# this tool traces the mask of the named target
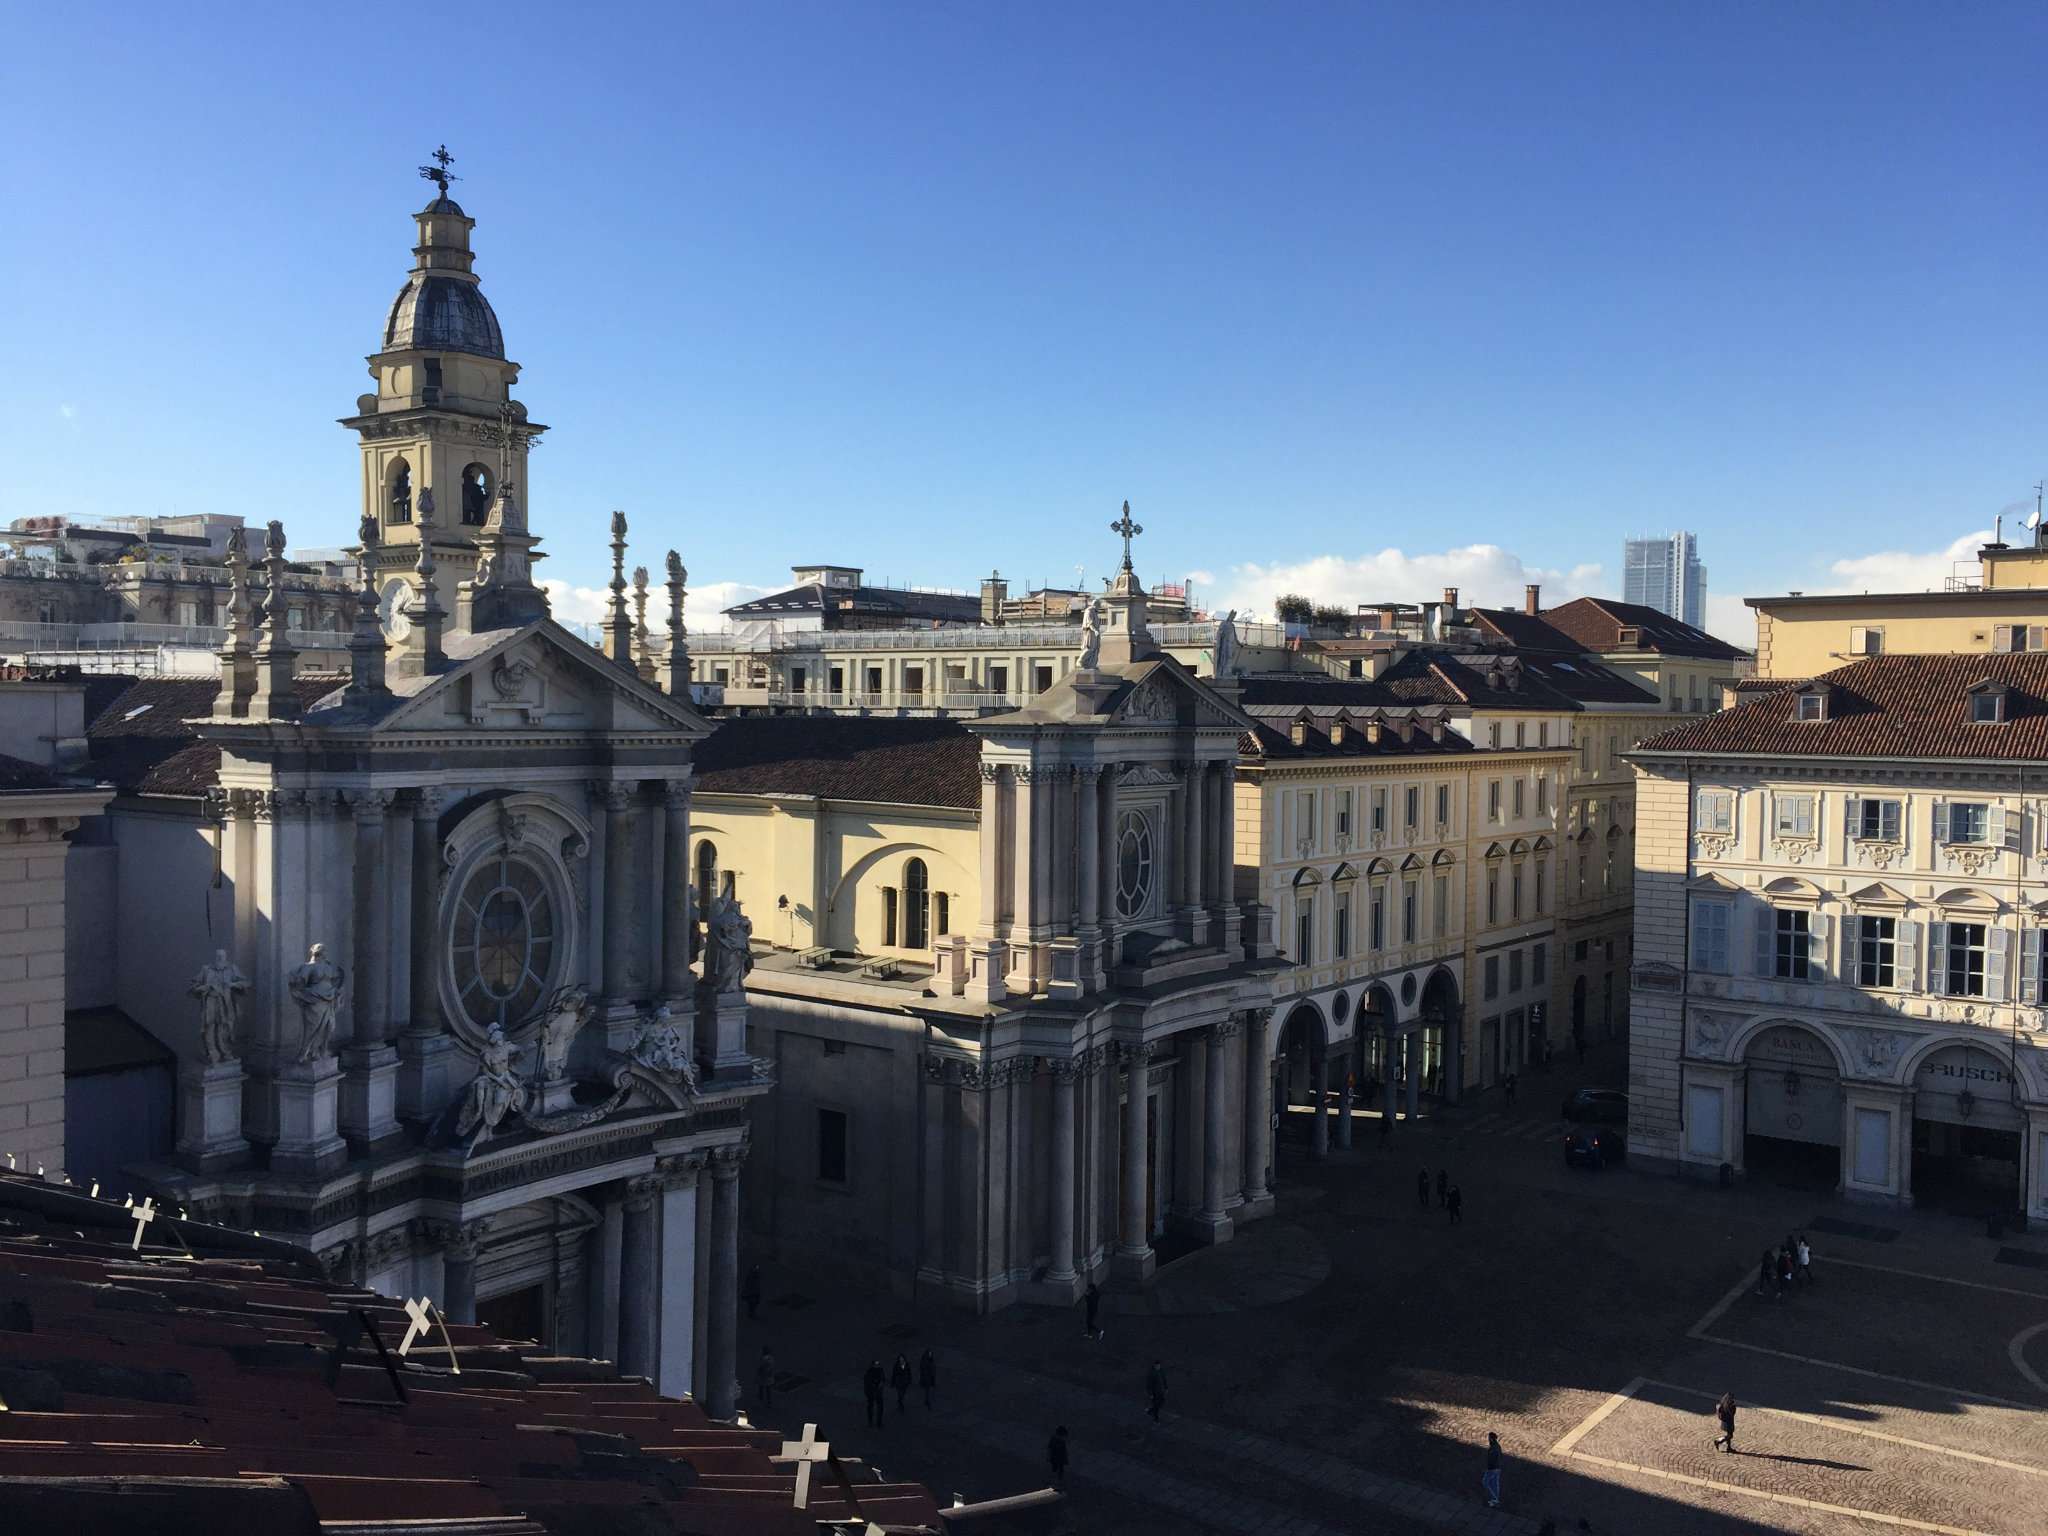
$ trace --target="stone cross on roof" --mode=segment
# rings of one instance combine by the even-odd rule
[[[1111,531],[1122,535],[1123,547],[1122,571],[1132,571],[1131,550],[1131,541],[1133,537],[1143,533],[1142,526],[1135,523],[1131,517],[1129,503],[1127,499],[1123,504],[1121,519],[1110,524]]]
[[[783,1442],[782,1455],[770,1459],[776,1462],[795,1462],[797,1466],[793,1509],[804,1509],[808,1507],[812,1468],[814,1464],[828,1460],[830,1454],[829,1445],[816,1439],[817,1424],[806,1423],[800,1440]]]

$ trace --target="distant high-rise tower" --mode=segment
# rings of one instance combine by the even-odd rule
[[[1703,628],[1707,572],[1698,557],[1694,535],[1681,531],[1664,538],[1626,539],[1623,601],[1654,608],[1697,628]]]

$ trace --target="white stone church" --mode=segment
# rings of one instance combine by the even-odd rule
[[[304,672],[281,604],[262,600],[288,586],[283,530],[235,552],[219,680],[86,678],[95,699],[49,740],[91,735],[95,772],[115,783],[113,800],[75,831],[66,886],[69,1007],[168,1056],[178,1102],[175,1150],[140,1173],[159,1204],[312,1247],[340,1274],[393,1295],[431,1295],[453,1317],[617,1361],[725,1417],[733,1411],[739,1212],[750,1103],[769,1083],[745,1045],[746,929],[735,908],[713,912],[700,967],[687,877],[693,746],[711,727],[692,707],[682,645],[657,658],[627,616],[619,579],[605,654],[556,625],[534,579],[523,467],[539,426],[511,393],[519,377],[472,267],[472,223],[442,185],[417,218],[416,258],[368,361],[375,384],[343,422],[361,441],[362,545],[347,677]],[[73,1075],[69,1147],[50,1145],[51,1167],[85,1169],[84,1143],[119,1139],[125,1117]],[[670,555],[669,602],[679,620],[683,570]]]

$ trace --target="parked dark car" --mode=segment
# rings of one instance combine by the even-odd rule
[[[1619,1090],[1591,1088],[1578,1088],[1564,1099],[1561,1113],[1564,1119],[1574,1123],[1626,1124],[1628,1117],[1628,1098],[1626,1093]]]
[[[1610,1127],[1582,1127],[1567,1132],[1563,1141],[1566,1167],[1585,1167],[1596,1169],[1625,1161],[1626,1153],[1625,1139],[1621,1132]]]

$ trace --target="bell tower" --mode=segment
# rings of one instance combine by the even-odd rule
[[[436,196],[416,214],[415,263],[387,313],[379,350],[366,359],[376,388],[358,397],[355,414],[340,422],[360,435],[362,518],[378,532],[369,560],[387,638],[403,639],[423,568],[431,571],[442,609],[458,612],[458,589],[476,576],[480,540],[499,502],[514,498],[523,503],[528,451],[545,426],[528,421],[525,406],[511,397],[520,369],[506,358],[498,321],[473,270],[470,234],[476,224],[449,195],[451,156],[443,146],[419,172],[436,186]],[[423,526],[432,545],[427,562],[418,559]]]

